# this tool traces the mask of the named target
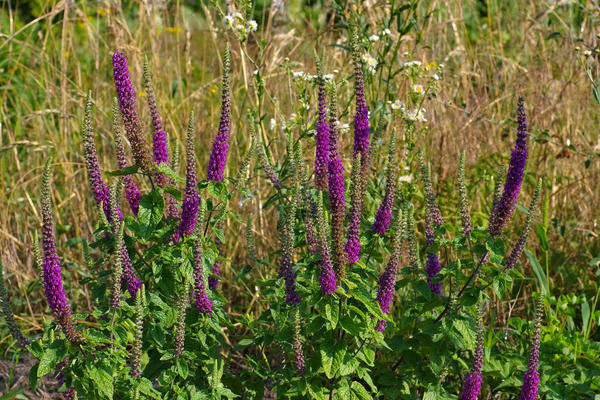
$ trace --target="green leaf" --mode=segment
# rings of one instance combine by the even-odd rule
[[[363,400],[373,400],[372,396],[368,393],[364,386],[358,382],[354,381],[353,381],[351,385],[351,388],[353,393],[356,397],[357,398]]]
[[[39,378],[37,374],[38,372],[39,367],[39,363],[37,363],[30,369],[29,374],[29,380],[30,386],[33,390],[34,389],[36,388],[39,381]]]
[[[95,365],[88,365],[87,370],[88,376],[92,379],[95,384],[95,387],[104,395],[102,396],[112,400],[114,390],[112,376],[104,369]]]
[[[587,340],[587,338],[589,325],[590,317],[590,307],[588,303],[587,302],[583,302],[581,306],[582,320],[583,329],[582,330],[583,333]]]
[[[139,168],[138,165],[132,165],[121,169],[110,171],[105,172],[105,175],[109,176],[116,177],[134,174],[138,172]]]
[[[176,181],[176,182],[181,183],[185,183],[185,179],[179,176],[172,170],[170,166],[163,162],[161,162],[157,167],[157,171],[163,174],[168,176]]]
[[[538,236],[540,240],[540,243],[544,251],[548,251],[549,247],[546,234],[546,230],[544,228],[541,224],[537,223],[536,226],[537,226],[537,230]]]
[[[325,315],[328,321],[331,323],[332,329],[335,329],[337,325],[338,321],[338,316],[339,316],[338,312],[339,308],[334,305],[333,308],[329,303],[325,305]]]
[[[139,205],[138,218],[141,225],[140,234],[144,237],[148,237],[152,232],[158,223],[162,220],[164,207],[164,200],[158,191],[153,191],[141,197]]]
[[[66,353],[66,348],[64,342],[60,340],[58,340],[51,343],[46,349],[41,357],[37,371],[37,377],[39,378],[49,373],[54,369],[57,364],[63,360]]]
[[[524,251],[526,255],[529,260],[532,267],[534,273],[542,290],[542,294],[546,295],[548,292],[547,281],[546,276],[539,262],[535,256],[529,250],[525,249]]]
[[[329,379],[333,378],[340,367],[344,359],[346,352],[345,344],[338,342],[329,340],[324,342],[321,346],[320,352],[322,359],[322,365],[326,375]]]

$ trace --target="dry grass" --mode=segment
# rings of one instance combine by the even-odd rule
[[[209,147],[218,122],[219,104],[220,55],[226,39],[232,44],[234,64],[233,136],[228,171],[231,176],[250,144],[245,122],[246,110],[256,105],[250,89],[254,67],[241,54],[241,49],[233,37],[223,36],[218,13],[204,9],[193,11],[176,4],[146,8],[145,2],[137,9],[124,12],[104,1],[93,10],[85,3],[47,2],[38,16],[25,26],[18,26],[16,11],[3,2],[0,32],[0,115],[2,123],[0,134],[0,254],[11,277],[9,286],[19,294],[23,327],[38,330],[42,308],[39,286],[30,286],[37,276],[30,250],[34,232],[39,229],[39,177],[45,159],[54,152],[54,200],[64,260],[81,260],[80,246],[64,246],[70,238],[90,238],[96,216],[86,179],[79,128],[85,93],[92,90],[96,104],[97,143],[101,164],[107,171],[116,167],[110,123],[110,106],[114,92],[110,56],[117,46],[127,53],[136,87],[141,88],[143,54],[149,57],[160,106],[171,144],[182,142],[186,120],[192,108],[197,114],[197,145],[199,166],[207,165]],[[600,201],[598,156],[592,156],[588,169],[583,165],[589,155],[600,153],[598,110],[577,49],[596,48],[599,19],[595,6],[577,3],[518,0],[507,5],[499,0],[487,0],[488,16],[477,15],[483,1],[421,1],[419,13],[430,16],[420,28],[420,41],[412,34],[402,48],[419,59],[446,64],[440,93],[429,116],[430,132],[418,139],[428,150],[441,192],[454,197],[452,186],[459,153],[466,148],[474,179],[470,185],[475,210],[487,211],[489,200],[481,189],[501,158],[509,154],[516,97],[525,96],[532,133],[540,140],[533,140],[528,172],[548,178],[551,219],[566,228],[562,236],[552,230],[552,246],[565,254],[559,270],[552,272],[558,286],[570,276],[578,276],[582,283],[568,282],[570,287],[582,285],[587,273],[580,264],[599,251],[597,222]],[[313,48],[343,41],[343,32],[335,28],[332,14],[314,19],[285,15],[266,9],[259,37],[268,41],[260,68],[270,94],[281,100],[263,105],[266,116],[290,116],[296,95],[289,96],[287,77],[281,65],[288,57],[296,69],[314,72]],[[260,208],[272,189],[261,177],[252,182],[258,195],[239,212],[254,214],[259,253],[264,254],[278,244],[273,232],[273,211]],[[235,266],[245,259],[240,223],[230,222],[226,254]],[[339,48],[327,47],[326,68],[350,76],[348,56]],[[281,159],[284,140],[265,128],[274,160]],[[363,10],[367,20],[374,22],[386,4]],[[74,264],[66,263],[67,281],[75,282],[80,273]],[[441,201],[447,210],[454,209],[455,197]],[[258,56],[256,42],[247,44],[249,55]],[[150,127],[147,109],[140,104],[144,120]],[[576,150],[566,150],[567,138]],[[74,302],[84,304],[84,292]],[[541,139],[544,132],[548,134],[545,144]],[[349,98],[345,87],[341,97]]]

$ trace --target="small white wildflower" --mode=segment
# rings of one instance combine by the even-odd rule
[[[423,64],[419,61],[414,60],[412,61],[406,62],[404,65],[407,67],[415,66],[419,67]]]
[[[239,25],[236,25],[235,30],[242,34],[245,34],[247,32],[245,26],[241,24],[237,24]]]
[[[340,132],[343,133],[347,133],[350,129],[350,127],[348,123],[342,123],[344,124],[340,124]]]
[[[258,25],[256,21],[255,20],[251,20],[247,22],[246,27],[248,31],[249,32],[253,32],[257,31],[258,27]]]
[[[272,131],[274,130],[277,124],[275,119],[273,118],[270,119],[269,129]]]
[[[582,53],[586,56],[590,56],[592,55],[592,51],[590,50],[586,50]]]
[[[403,175],[398,178],[399,183],[400,182],[405,182],[409,183],[412,182],[412,176],[410,175]]]
[[[338,69],[334,69],[333,72],[334,73],[339,73],[339,70]]]
[[[566,146],[570,146],[571,144],[571,142],[569,138],[567,138],[566,141]]]
[[[307,79],[307,75],[305,72],[301,71],[297,71],[293,72],[293,80],[302,79]]]
[[[334,77],[334,75],[332,74],[327,74],[323,76],[323,79],[326,81],[333,81]]]
[[[383,35],[390,35],[391,33],[391,32],[389,28],[385,28],[383,31]]]
[[[225,15],[227,16],[223,17],[222,22],[225,27],[231,27],[233,24],[234,20],[233,16],[229,15]]]
[[[244,19],[242,14],[239,12],[234,12],[231,16],[234,18],[242,20]]]
[[[372,68],[376,68],[378,63],[377,64],[377,60],[374,58],[370,58],[367,60],[367,64]]]
[[[399,110],[403,108],[403,104],[402,101],[398,100],[396,100],[391,104],[391,108],[395,110]]]
[[[433,73],[432,78],[437,81],[437,80],[441,79],[440,78],[438,74],[434,74]]]
[[[368,39],[373,42],[379,41],[380,38],[379,35],[375,34],[370,36],[369,37]]]
[[[414,84],[416,85],[413,85],[413,91],[418,94],[422,94],[424,93],[424,89],[422,85],[418,84]]]
[[[253,75],[258,75],[258,69],[256,69],[253,71]]]

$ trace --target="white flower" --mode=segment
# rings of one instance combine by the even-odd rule
[[[258,75],[258,69],[256,69],[253,71],[253,75]]]
[[[403,104],[400,100],[396,100],[391,104],[391,108],[394,110],[398,110],[403,109]]]
[[[382,33],[384,35],[390,35],[391,33],[390,29],[389,28],[385,28]]]
[[[590,56],[592,55],[592,51],[590,50],[586,50],[582,53],[586,56]]]
[[[342,133],[347,133],[350,129],[350,127],[348,123],[344,123],[342,124],[338,122],[341,134]]]
[[[376,68],[377,64],[377,60],[373,58],[369,58],[367,61],[367,63],[370,67],[375,68]]]
[[[327,74],[323,76],[323,79],[326,81],[333,81],[334,77],[334,75],[332,74]]]
[[[571,144],[571,142],[569,138],[567,138],[566,141],[566,146],[570,146]]]
[[[234,19],[235,18],[242,20],[244,19],[242,14],[239,12],[235,12],[231,15]]]
[[[275,119],[273,118],[271,118],[270,121],[269,129],[272,131],[274,130],[277,124]]]
[[[404,110],[404,118],[409,119],[407,120],[414,121],[425,122],[427,121],[424,115],[425,109],[421,108],[420,110],[415,109],[411,110]]]
[[[257,31],[258,27],[257,23],[255,20],[251,20],[246,23],[246,27],[248,31],[249,32],[253,32]]]
[[[233,16],[229,15],[226,15],[222,20],[223,25],[227,27],[231,27],[233,24],[234,20]]]
[[[416,85],[413,85],[413,91],[418,94],[422,94],[424,93],[424,89],[422,85],[418,84],[414,84]]]
[[[419,67],[423,64],[419,61],[415,61],[410,61],[405,63],[404,66],[408,67],[415,66]]]
[[[438,74],[434,74],[433,73],[432,78],[437,81],[437,80],[441,79],[440,78]]]
[[[237,25],[236,25],[235,29],[240,33],[244,34],[246,33],[246,29],[244,25],[240,24],[239,24]]]
[[[334,73],[339,73],[339,70],[338,69],[334,69],[333,72]]]
[[[400,182],[405,182],[409,183],[412,182],[412,176],[410,175],[403,175],[398,178],[399,183]]]
[[[301,79],[305,79],[307,78],[307,74],[305,72],[301,71],[296,71],[294,72],[293,73],[293,80]]]
[[[368,39],[373,42],[379,41],[379,36],[376,34],[369,36],[369,38]]]

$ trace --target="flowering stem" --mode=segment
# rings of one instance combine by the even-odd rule
[[[469,277],[466,283],[462,287],[456,296],[456,300],[458,300],[477,274],[478,274],[484,262],[489,256],[490,252],[489,253],[489,249],[480,259],[476,268]],[[442,312],[438,316],[434,322],[434,324],[440,321],[448,311],[450,302],[448,303]]]

